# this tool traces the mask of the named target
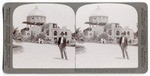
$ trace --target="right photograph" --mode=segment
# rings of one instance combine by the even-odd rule
[[[106,3],[102,3],[100,4],[90,4],[84,5],[79,8],[76,13],[76,24],[75,31],[76,35],[75,38],[77,42],[76,43],[76,68],[137,68],[138,66],[138,15],[136,9],[132,6],[125,4]]]

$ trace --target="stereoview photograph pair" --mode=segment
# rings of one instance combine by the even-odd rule
[[[4,72],[9,73],[145,73],[148,68],[148,45],[148,39],[147,11],[147,5],[144,3],[100,3],[93,3],[6,3],[3,8],[3,12],[4,32],[3,31],[4,39],[4,45],[3,68]]]

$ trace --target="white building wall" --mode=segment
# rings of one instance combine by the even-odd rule
[[[27,39],[27,38],[31,37],[31,31],[29,29],[27,32],[26,30],[24,35],[23,36],[22,34],[23,38]]]
[[[114,40],[114,43],[118,42],[119,39],[122,35],[122,30],[123,30],[121,26],[117,23],[110,23],[106,26],[108,26],[107,32],[109,37],[110,38]],[[111,29],[111,36],[110,34],[109,30],[110,31]]]
[[[129,29],[124,29],[123,32],[126,32],[126,35],[125,35],[128,39],[129,40],[133,40],[134,38],[134,34],[133,30]],[[128,33],[129,31],[129,35]]]
[[[96,26],[92,28],[93,32],[96,32],[94,33],[98,36],[102,34],[103,32],[104,34],[104,26],[97,26],[99,25]]]
[[[32,22],[35,23],[33,22],[39,23],[37,22],[45,23],[46,21],[46,17],[44,16],[27,16],[27,22]]]
[[[107,23],[108,21],[108,17],[106,16],[90,16],[89,18],[89,22],[94,23]]]
[[[67,28],[62,28],[62,29],[60,28],[56,25],[55,26],[57,26],[57,27],[53,27],[53,23],[49,23],[44,25],[46,25],[46,28],[44,30],[46,37],[52,41],[52,42],[55,42],[55,40],[58,41],[59,37],[61,37],[61,32],[63,32],[64,33],[67,32],[67,36],[65,36],[67,39],[71,39],[72,36],[72,34],[70,30],[68,30]],[[49,35],[48,36],[46,35],[46,31],[49,30]],[[57,35],[56,36],[54,34],[55,31],[57,32]],[[56,39],[57,39],[57,40]]]
[[[88,31],[87,39],[88,38],[89,39],[94,36],[94,31],[90,30],[92,31]]]
[[[40,26],[32,25],[30,28],[30,29],[33,33],[34,36],[36,36],[40,34],[42,30],[42,26]]]

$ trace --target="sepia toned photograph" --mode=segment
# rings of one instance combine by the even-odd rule
[[[137,68],[138,66],[138,17],[137,12],[135,8],[129,5],[123,4],[119,4],[104,3],[100,4],[89,4],[81,6],[77,11],[76,16],[76,27],[77,31],[76,38],[77,43],[76,44],[76,52],[77,50],[76,57],[76,68]]]
[[[138,14],[135,8],[129,5],[123,4],[114,4],[109,3],[105,4],[88,4],[81,6],[75,11],[70,7],[66,5],[60,4],[30,4],[22,5],[18,7],[14,10],[13,17],[13,68],[137,68],[138,66]]]
[[[82,74],[89,73],[93,74],[108,73],[146,73],[148,69],[148,7],[146,3],[140,2],[61,2],[19,2],[8,2],[3,5],[3,72],[13,74],[24,74],[28,73],[41,74],[70,74],[74,73]]]
[[[68,6],[60,4],[25,4],[27,5],[22,5],[18,7],[14,10],[13,17],[13,68],[75,68],[75,40],[72,35],[74,33],[75,29],[74,30],[75,18],[75,14],[73,10]]]

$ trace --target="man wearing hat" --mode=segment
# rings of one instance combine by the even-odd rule
[[[127,47],[128,43],[127,42],[127,38],[125,37],[125,33],[126,32],[122,33],[122,37],[120,38],[119,43],[120,47],[121,47],[123,59],[124,58],[126,57],[128,60],[129,58],[127,50]]]
[[[64,59],[64,56],[67,61],[67,55],[65,49],[66,51],[66,38],[64,37],[64,33],[62,31],[61,36],[60,38],[59,36],[58,44],[59,50],[60,48],[61,58]]]

